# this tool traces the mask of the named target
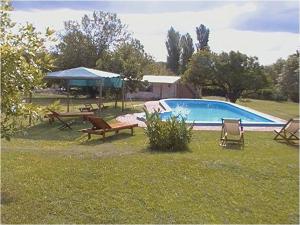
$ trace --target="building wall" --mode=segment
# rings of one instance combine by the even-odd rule
[[[138,99],[148,100],[153,99],[175,98],[195,98],[194,92],[191,87],[187,86],[188,85],[178,83],[170,84],[165,84],[153,83],[152,86],[152,91],[139,91],[135,93],[127,93],[127,98]]]
[[[153,91],[154,95],[159,97],[160,99],[165,98],[174,98],[176,97],[176,93],[177,85],[176,83],[172,84],[160,84],[157,83],[153,84]]]

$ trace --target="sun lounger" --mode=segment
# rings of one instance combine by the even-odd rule
[[[87,103],[83,105],[85,106],[78,109],[82,112],[94,112],[99,111],[99,108],[97,104],[97,108],[93,107],[93,104],[89,103]],[[104,109],[109,107],[102,104],[101,107],[101,109]]]
[[[291,144],[293,144],[293,141],[298,141],[299,139],[299,124],[300,120],[298,119],[290,119],[283,127],[280,131],[278,131],[274,130],[274,132],[276,133],[276,137],[275,135],[274,140],[284,140]]]
[[[81,117],[85,120],[86,120],[88,116],[92,116],[95,114],[92,112],[67,112],[61,113],[63,112],[57,112],[48,108],[48,109],[51,113],[46,114],[45,117],[49,119],[49,123],[50,123],[54,122],[55,118],[62,123],[62,126],[58,128],[61,129],[67,128],[71,129],[71,125],[72,123],[71,121],[67,122],[61,119],[64,117]]]
[[[244,145],[244,135],[243,128],[241,124],[241,120],[239,119],[222,119],[222,128],[221,132],[220,145],[224,147],[226,147],[228,142],[231,142],[239,144],[243,147]],[[236,138],[232,139],[231,136],[234,136],[238,138]]]
[[[129,129],[131,130],[131,135],[133,135],[133,128],[138,126],[138,124],[118,123],[113,124],[109,124],[101,118],[100,117],[96,117],[92,116],[94,117],[88,117],[88,119],[92,125],[92,128],[84,129],[79,131],[89,134],[88,135],[89,140],[91,138],[91,134],[102,135],[103,137],[103,141],[105,141],[105,134],[108,132],[114,132],[117,134],[120,130]]]

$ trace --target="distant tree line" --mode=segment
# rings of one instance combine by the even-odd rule
[[[56,70],[60,70],[83,66],[83,67],[94,68],[101,70],[108,71],[121,74],[127,80],[126,84],[129,91],[135,91],[137,87],[142,83],[139,82],[145,74],[173,74],[166,67],[165,63],[158,63],[154,61],[153,57],[145,52],[144,46],[127,31],[127,26],[121,22],[115,13],[104,12],[100,11],[96,11],[89,15],[84,15],[80,22],[76,21],[66,21],[64,29],[59,36],[59,43],[53,52],[53,56],[56,58],[55,65]],[[95,89],[90,90],[91,95],[95,95]]]
[[[168,54],[167,59],[167,68],[171,70],[174,74],[181,75],[184,81],[193,85],[196,89],[197,97],[201,98],[203,90],[211,94],[222,95],[232,102],[236,102],[239,97],[248,97],[275,100],[291,100],[295,102],[299,102],[299,52],[289,56],[287,60],[280,59],[272,65],[268,66],[263,66],[259,64],[257,57],[251,57],[239,52],[230,51],[229,53],[223,52],[219,54],[212,52],[208,44],[209,38],[209,30],[205,25],[201,24],[196,30],[197,40],[196,47],[197,51],[195,53],[193,41],[190,34],[181,35],[172,27],[168,30],[166,45]]]

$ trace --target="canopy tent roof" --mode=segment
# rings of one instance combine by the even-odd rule
[[[164,83],[171,84],[177,82],[180,78],[180,76],[171,76],[155,75],[144,75],[143,77],[143,81],[148,81],[150,83]]]
[[[67,111],[69,112],[70,99],[69,96],[69,86],[78,86],[82,87],[87,86],[96,86],[99,88],[99,92],[98,105],[101,112],[102,94],[102,87],[109,87],[122,88],[122,112],[124,109],[124,83],[122,77],[118,74],[103,71],[82,67],[77,67],[79,68],[74,68],[55,72],[51,72],[46,75],[44,79],[56,79],[67,80],[67,94],[68,92],[67,99],[68,99],[67,104]]]
[[[114,78],[119,77],[120,79],[120,75],[118,74],[102,71],[88,68],[84,67],[77,67],[79,68],[74,68],[60,71],[48,73],[45,77],[47,79],[55,79],[74,80],[101,80],[104,78]]]

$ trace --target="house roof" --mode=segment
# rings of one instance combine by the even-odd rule
[[[79,68],[74,68],[60,71],[48,73],[45,77],[47,79],[60,79],[87,80],[98,80],[104,78],[109,78],[120,77],[120,75],[118,74],[102,71],[88,68],[84,67],[77,67]]]
[[[178,76],[171,76],[155,75],[144,75],[143,77],[143,81],[148,81],[150,83],[164,83],[171,84],[176,82],[182,77]]]

